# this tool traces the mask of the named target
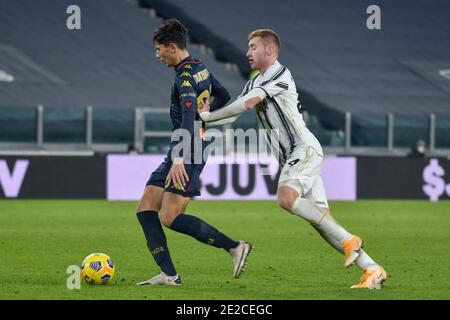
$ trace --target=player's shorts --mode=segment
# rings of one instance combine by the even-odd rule
[[[205,163],[201,164],[185,164],[185,169],[189,179],[185,187],[175,186],[172,181],[169,181],[168,174],[172,166],[171,155],[171,151],[170,149],[165,159],[151,175],[146,185],[152,185],[160,187],[165,189],[165,191],[173,193],[178,194],[185,197],[192,197],[200,195],[200,175],[204,167]]]
[[[296,190],[301,197],[307,199],[314,201],[320,208],[328,208],[328,204],[326,194],[321,175],[321,169],[323,160],[323,156],[318,153],[313,147],[308,147],[306,148],[296,148],[286,162],[281,171],[278,184],[278,188],[286,186]]]

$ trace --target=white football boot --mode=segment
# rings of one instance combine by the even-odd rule
[[[233,276],[234,278],[238,278],[241,274],[243,271],[248,257],[252,249],[252,245],[249,243],[241,240],[236,248],[230,249],[229,252],[232,257],[233,265]]]
[[[163,272],[161,272],[161,273],[154,277],[148,280],[141,282],[140,282],[136,284],[140,286],[147,285],[170,285],[177,286],[181,285],[181,279],[179,275],[171,276],[168,275]]]

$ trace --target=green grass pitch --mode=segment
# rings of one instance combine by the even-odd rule
[[[143,233],[135,215],[136,202],[75,201],[1,200],[0,205],[0,299],[242,299],[450,299],[449,267],[450,263],[450,201],[434,203],[423,201],[377,201],[331,202],[331,209],[336,219],[351,232],[359,235],[366,240],[365,250],[388,271],[388,279],[383,290],[357,290],[348,288],[359,281],[360,271],[356,266],[345,270],[342,256],[326,244],[310,225],[301,219],[283,212],[273,201],[227,202],[192,201],[187,212],[197,215],[231,237],[250,241],[254,247],[244,274],[240,279],[233,279],[231,258],[225,251],[202,244],[187,236],[165,229],[173,260],[183,280],[182,287],[139,287],[134,283],[153,277],[158,270],[146,246]],[[80,290],[69,290],[66,286],[67,277],[66,268],[70,265],[79,265],[86,255],[95,252],[104,252],[112,257],[118,267],[112,284],[105,286],[90,286],[83,282]]]

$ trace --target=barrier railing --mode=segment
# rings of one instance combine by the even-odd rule
[[[146,127],[146,123],[152,115],[163,115],[169,117],[169,108],[136,107],[134,110],[134,121],[133,125],[134,133],[134,141],[130,141],[129,145],[122,143],[107,143],[102,144],[94,143],[93,138],[93,107],[89,106],[85,108],[83,120],[85,124],[84,135],[84,143],[54,143],[46,142],[44,138],[45,127],[44,116],[44,106],[40,105],[36,107],[36,142],[22,143],[12,141],[0,142],[0,154],[29,153],[43,153],[41,154],[60,153],[68,154],[72,153],[91,154],[96,151],[107,152],[126,152],[129,146],[133,145],[136,150],[141,153],[145,151],[145,139],[150,138],[167,138],[171,136],[170,121],[166,126],[159,122],[157,126],[158,130],[152,130],[152,126]],[[392,155],[405,156],[412,148],[408,148],[395,146],[395,116],[391,113],[387,114],[386,119],[386,141],[384,147],[364,146],[357,146],[352,144],[352,120],[353,116],[349,111],[345,115],[343,142],[343,146],[324,146],[325,151],[330,154],[355,155]],[[436,141],[437,137],[436,128],[436,114],[429,114],[428,121],[427,137],[422,137],[428,140],[427,154],[435,156],[450,156],[450,148],[436,148]],[[308,125],[310,117],[305,111],[304,118]],[[223,130],[231,127],[229,125],[223,127]]]

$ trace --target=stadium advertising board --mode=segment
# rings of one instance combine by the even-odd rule
[[[360,157],[358,160],[358,167],[357,171],[358,181],[358,199],[428,199],[431,201],[436,201],[450,198],[450,160],[443,158],[400,158],[368,157]]]
[[[135,200],[139,199],[151,172],[165,159],[163,155],[109,155],[90,157],[58,157],[36,156],[25,157],[9,156],[0,158],[0,198],[57,199],[84,199]],[[377,199],[421,199],[435,201],[450,199],[450,160],[443,158],[416,159],[389,157],[326,157],[323,166],[323,178],[328,198],[334,200]],[[231,161],[220,162],[211,157],[205,167],[201,176],[201,196],[197,199],[212,200],[276,200],[276,190],[279,175],[275,159],[262,163],[238,161],[238,164]]]
[[[106,177],[105,156],[85,157],[70,157],[66,156],[50,157],[45,156],[23,157],[11,157],[0,157],[0,198],[7,198],[11,199],[16,198],[69,199],[106,198]]]
[[[279,175],[277,171],[278,166],[274,158],[259,164],[251,160],[246,162],[242,161],[219,161],[211,156],[201,175],[201,196],[197,199],[212,200],[271,200],[276,199],[277,182]],[[112,200],[139,200],[151,172],[163,161],[164,156],[156,155],[108,155],[107,160],[107,199]],[[323,178],[329,199],[334,200],[356,200],[356,158],[344,157],[346,158],[326,158],[323,167]]]

